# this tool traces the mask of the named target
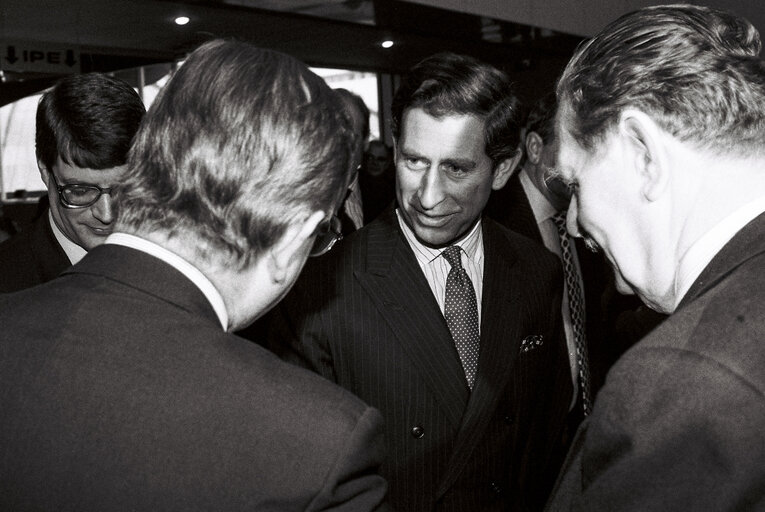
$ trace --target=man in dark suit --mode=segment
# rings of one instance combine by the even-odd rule
[[[336,238],[330,229],[350,168],[351,135],[335,96],[322,80],[293,58],[242,43],[211,41],[192,53],[161,93],[141,127],[131,152],[123,187],[115,191],[120,214],[113,234],[60,277],[40,286],[0,297],[0,510],[376,510],[382,507],[387,484],[376,472],[382,456],[381,415],[347,392],[314,374],[285,363],[261,347],[226,332],[246,325],[282,298],[311,254],[324,253]]]
[[[111,191],[119,183],[126,168],[127,155],[133,138],[145,113],[143,103],[134,89],[122,80],[99,73],[66,76],[43,95],[38,106],[36,120],[36,153],[39,171],[46,186],[49,206],[29,227],[0,245],[0,292],[9,292],[23,289],[51,280],[72,264],[77,263],[87,251],[102,243],[112,231],[116,216]]]
[[[575,190],[568,213],[569,232],[583,236],[588,245],[600,248],[613,267],[619,290],[635,292],[648,306],[672,315],[630,350],[614,365],[589,417],[580,429],[549,509],[587,511],[761,510],[765,509],[765,343],[765,155],[765,65],[758,55],[762,46],[756,29],[747,21],[729,13],[698,6],[678,5],[643,8],[617,19],[578,50],[564,72],[558,86],[559,109],[556,122],[559,174]]]
[[[276,346],[289,346],[282,356],[317,371],[381,410],[386,424],[387,457],[381,473],[389,480],[391,503],[400,510],[521,510],[541,508],[558,470],[551,465],[551,454],[560,438],[572,391],[560,320],[561,270],[557,259],[544,248],[480,216],[492,189],[503,186],[518,161],[518,103],[507,75],[464,55],[438,54],[419,63],[404,78],[393,100],[397,206],[343,241],[335,252],[312,263],[273,319],[271,333]]]
[[[591,411],[592,402],[605,379],[608,369],[629,346],[639,340],[616,327],[616,315],[622,314],[622,321],[629,315],[634,320],[642,318],[642,332],[650,331],[664,316],[651,310],[640,318],[635,311],[641,303],[634,295],[622,297],[614,290],[608,277],[607,263],[601,254],[587,250],[581,238],[573,238],[565,232],[565,215],[570,199],[570,191],[554,174],[557,146],[554,131],[557,106],[555,94],[551,93],[537,100],[528,113],[523,132],[524,157],[519,171],[513,175],[502,189],[492,192],[485,213],[505,226],[542,244],[562,259],[564,266],[564,291],[561,314],[565,330],[576,403],[572,404],[569,423],[572,436],[581,420]]]

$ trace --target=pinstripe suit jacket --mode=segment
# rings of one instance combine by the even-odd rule
[[[543,248],[485,218],[483,225],[485,261],[479,365],[474,391],[470,392],[449,330],[429,286],[400,229],[392,208],[351,236],[326,256],[312,261],[272,319],[270,334],[273,348],[285,358],[312,369],[348,389],[382,412],[386,423],[387,455],[381,472],[389,481],[389,498],[397,510],[530,510],[541,508],[558,470],[548,467],[551,452],[564,426],[571,385],[559,314],[562,282],[559,261]],[[544,344],[522,352],[522,340],[532,335],[542,335]]]
[[[594,396],[600,388],[608,369],[615,361],[619,354],[614,352],[614,340],[605,341],[606,333],[601,300],[607,285],[607,265],[601,253],[596,254],[584,248],[582,240],[578,238],[574,240],[582,278],[586,312],[586,331],[589,350],[591,382],[591,390]],[[532,208],[521,182],[517,171],[502,189],[493,192],[486,210],[486,215],[508,228],[544,245],[544,241]]]

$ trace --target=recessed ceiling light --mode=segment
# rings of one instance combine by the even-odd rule
[[[177,25],[185,25],[190,22],[190,18],[186,16],[179,16],[174,20]]]
[[[391,48],[394,44],[395,43],[391,40],[385,40],[387,41],[383,41],[381,44],[382,47],[388,49],[386,48]]]

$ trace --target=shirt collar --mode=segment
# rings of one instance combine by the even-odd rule
[[[701,273],[716,255],[738,232],[752,220],[765,211],[765,195],[746,204],[732,213],[708,231],[692,244],[678,262],[678,266],[675,274],[674,289],[675,309]]]
[[[167,263],[183,274],[198,287],[208,300],[217,315],[224,331],[228,328],[228,314],[222,297],[211,281],[199,270],[190,263],[176,254],[146,239],[125,233],[111,233],[104,242],[132,248],[151,255]]]
[[[444,248],[432,248],[420,243],[416,236],[403,219],[398,208],[395,211],[399,224],[406,239],[413,251],[420,265],[424,266],[438,258],[443,252]],[[479,220],[469,232],[458,240],[451,243],[448,245],[459,245],[468,258],[473,259],[480,255],[479,247],[482,245],[482,237],[481,220]]]
[[[528,174],[525,167],[519,171],[519,179],[534,215],[537,224],[541,224],[558,213],[550,202],[539,190],[534,184]]]
[[[86,250],[69,239],[59,228],[56,223],[50,210],[48,210],[48,219],[54,235],[60,246],[61,246],[70,262],[73,265],[77,263],[87,254]]]

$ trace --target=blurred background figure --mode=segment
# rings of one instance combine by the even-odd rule
[[[360,190],[358,172],[363,162],[363,158],[370,132],[369,123],[370,113],[368,108],[360,96],[344,88],[337,88],[336,92],[340,97],[345,110],[351,121],[356,140],[352,163],[352,174],[348,186],[348,190],[339,216],[342,222],[343,234],[348,234],[358,229],[364,225],[363,201]]]
[[[578,390],[576,407],[572,407],[569,426],[572,436],[578,425],[588,413],[609,369],[621,354],[664,319],[665,315],[646,309],[635,295],[622,295],[616,291],[611,270],[602,254],[588,250],[582,238],[571,237],[565,230],[565,215],[570,202],[571,192],[554,173],[558,149],[554,126],[557,107],[556,95],[551,92],[535,102],[528,111],[522,136],[524,156],[520,170],[512,176],[504,188],[493,192],[487,207],[487,214],[509,228],[542,244],[561,259],[564,269],[565,290],[561,312],[566,334],[574,387]]]
[[[0,245],[0,292],[8,292],[23,289],[52,279],[72,264],[77,263],[90,249],[102,243],[112,231],[116,213],[111,191],[122,180],[131,143],[145,113],[144,105],[135,90],[123,80],[100,73],[66,76],[42,96],[38,106],[36,120],[36,158],[41,178],[47,189],[47,207],[28,228]]]
[[[395,168],[393,164],[393,150],[381,140],[371,140],[368,145],[360,171],[358,179],[361,193],[364,222],[366,224],[372,221],[387,207],[391,205],[395,198]]]

